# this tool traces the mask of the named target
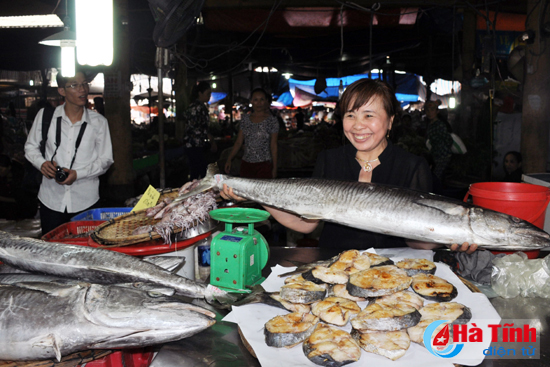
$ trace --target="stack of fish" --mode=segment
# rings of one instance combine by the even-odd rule
[[[124,254],[91,247],[46,242],[35,239],[16,236],[0,231],[0,261],[12,267],[32,274],[3,275],[0,279],[0,360],[34,360],[56,358],[81,350],[147,346],[181,339],[202,331],[215,323],[215,313],[183,301],[172,294],[223,302],[230,299],[230,295],[218,289],[176,275],[155,264]]]
[[[448,320],[447,324],[468,322],[472,316],[469,308],[459,303],[451,302],[457,295],[457,289],[444,279],[434,275],[436,267],[433,262],[423,259],[406,259],[395,264],[390,259],[371,253],[349,250],[328,261],[313,264],[288,277],[278,293],[264,294],[256,298],[260,302],[285,308],[292,313],[280,315],[268,321],[264,327],[265,341],[268,346],[290,348],[301,343],[305,356],[314,363],[326,366],[339,366],[360,360],[362,350],[396,360],[405,355],[412,341],[424,345],[423,335],[428,325],[436,320]],[[342,328],[350,323],[352,327],[350,334]],[[368,301],[364,309],[357,303]],[[425,305],[425,300],[436,302]]]

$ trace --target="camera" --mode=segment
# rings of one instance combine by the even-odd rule
[[[55,179],[56,181],[61,182],[65,181],[67,179],[68,175],[63,169],[63,167],[57,166],[56,168]]]

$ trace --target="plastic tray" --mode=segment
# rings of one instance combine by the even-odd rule
[[[107,221],[109,220],[130,212],[133,209],[130,207],[119,207],[117,208],[101,208],[91,209],[77,215],[71,218],[71,221],[94,220],[98,220]]]
[[[53,230],[47,233],[41,237],[42,240],[50,242],[56,242],[72,244],[87,244],[89,236],[74,238],[67,238],[70,236],[83,234],[93,230],[105,221],[95,220],[97,221],[73,221],[65,223],[59,226]]]
[[[141,348],[139,349],[133,349],[116,351],[111,354],[100,359],[89,362],[77,367],[148,367],[152,362],[154,355],[154,351],[150,348]]]
[[[164,243],[162,239],[145,242],[126,246],[112,247],[105,247],[106,249],[134,256],[147,256],[163,254],[184,249],[209,236],[212,232],[210,231],[186,240],[174,242],[171,245]],[[89,236],[87,244],[89,247],[103,247],[103,245],[97,243]],[[78,243],[82,245],[87,245],[82,243]]]

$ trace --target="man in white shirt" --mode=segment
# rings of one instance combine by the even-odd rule
[[[36,116],[25,145],[25,156],[30,163],[42,173],[43,177],[38,196],[40,203],[40,215],[43,235],[66,222],[79,213],[89,209],[99,200],[99,176],[105,173],[113,162],[111,139],[107,119],[100,114],[87,108],[89,87],[85,74],[78,70],[75,76],[68,78],[57,75],[58,91],[65,99],[65,103],[55,109],[48,131],[44,157],[39,149],[42,138],[42,120],[44,109],[40,110]]]

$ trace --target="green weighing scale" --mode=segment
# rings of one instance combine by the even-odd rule
[[[210,283],[223,290],[235,293],[250,293],[249,287],[262,283],[265,278],[261,276],[262,269],[266,266],[269,256],[269,246],[263,235],[254,229],[254,223],[264,221],[271,215],[263,210],[247,208],[223,208],[210,211],[211,218],[225,223],[225,230],[212,239],[210,249]],[[233,224],[248,224],[248,226],[233,227]]]

